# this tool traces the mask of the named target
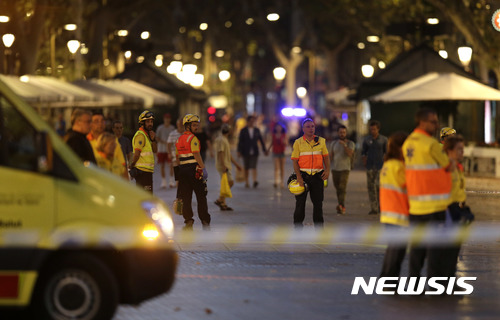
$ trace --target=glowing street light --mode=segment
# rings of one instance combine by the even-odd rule
[[[69,49],[70,53],[74,55],[77,51],[80,46],[80,41],[76,40],[69,40],[67,43],[68,51]]]
[[[279,14],[275,13],[271,13],[267,15],[267,20],[273,22],[279,20],[280,17]]]
[[[305,98],[307,94],[307,89],[304,87],[298,87],[296,90],[297,96],[301,99]]]
[[[231,76],[229,71],[225,70],[223,70],[219,72],[219,79],[223,82],[224,82],[230,79]]]
[[[465,68],[467,71],[471,60],[472,54],[472,49],[471,47],[463,46],[458,48],[458,53],[459,59],[462,64]]]
[[[150,33],[147,31],[143,31],[140,36],[141,38],[141,39],[145,40],[149,38],[150,37]]]
[[[362,73],[365,78],[369,78],[373,76],[374,72],[374,67],[370,65],[363,65],[361,68]]]
[[[4,15],[0,15],[0,23],[5,23],[9,22],[10,18],[9,17]]]
[[[273,75],[276,81],[281,81],[285,78],[286,74],[286,70],[285,69],[281,67],[278,67],[273,70]]]
[[[2,36],[2,40],[5,47],[10,48],[14,42],[15,38],[16,37],[12,34],[5,34]]]
[[[446,50],[439,50],[439,54],[443,59],[447,59],[448,58],[448,54]]]
[[[170,74],[176,74],[180,72],[181,72],[183,65],[181,61],[171,61],[168,67],[167,68],[167,72]]]

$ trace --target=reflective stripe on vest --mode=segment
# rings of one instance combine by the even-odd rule
[[[184,134],[179,137],[179,138],[176,144],[176,148],[178,153],[179,161],[179,165],[195,164],[198,162],[197,161],[194,157],[194,155],[191,150],[191,143],[192,139],[196,136],[193,134]]]
[[[145,140],[145,144],[141,151],[140,156],[138,160],[134,166],[143,171],[150,172],[154,172],[154,154],[153,152],[151,143],[148,136],[140,129],[136,133],[133,138],[133,142],[139,134],[143,135]]]
[[[380,178],[380,188],[379,192],[380,198],[380,222],[383,223],[404,226],[409,226],[409,206],[406,188],[405,185],[405,173],[404,164],[401,160],[391,159],[385,162],[381,171]]]

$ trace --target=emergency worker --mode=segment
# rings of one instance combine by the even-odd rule
[[[153,192],[154,153],[157,153],[157,143],[155,139],[155,133],[153,129],[154,114],[147,110],[143,111],[138,118],[140,127],[133,138],[132,143],[134,151],[133,158],[130,165],[130,174],[136,181],[136,185],[141,187],[148,191]]]
[[[403,145],[403,153],[405,161],[405,172],[409,202],[410,224],[415,225],[440,225],[445,223],[445,211],[451,200],[450,196],[452,184],[450,172],[453,166],[440,144],[433,136],[436,132],[439,124],[436,111],[428,108],[422,108],[416,112],[417,127],[409,136]],[[411,245],[409,260],[409,277],[419,277],[426,256],[428,260],[427,277],[443,276],[446,265],[445,259],[447,247],[438,247],[432,244],[427,246]]]
[[[313,220],[315,227],[322,227],[324,222],[322,205],[324,197],[324,180],[328,180],[330,169],[328,153],[324,138],[315,135],[315,125],[312,119],[306,118],[302,123],[303,136],[295,140],[291,157],[293,164],[294,171],[297,177],[297,181],[300,186],[304,187],[304,183],[307,184],[307,188],[302,194],[296,195],[296,205],[294,213],[294,226],[299,229],[303,227],[303,222],[305,218],[305,210],[307,195],[310,191],[310,197],[313,204]]]
[[[204,230],[208,230],[211,222],[211,217],[208,212],[207,197],[206,199],[207,191],[206,178],[204,174],[205,165],[200,154],[200,143],[198,139],[195,135],[200,125],[200,119],[198,115],[190,114],[186,114],[182,122],[185,129],[184,133],[177,139],[176,146],[176,159],[178,166],[178,198],[182,200],[183,206],[182,211],[185,223],[184,230],[192,230],[194,222],[193,217],[193,212],[191,203],[193,190],[197,199],[198,215]]]
[[[395,229],[409,226],[409,207],[408,198],[406,190],[406,183],[404,161],[402,150],[402,146],[408,135],[403,132],[396,132],[389,137],[387,151],[384,157],[384,163],[380,175],[380,222],[386,225],[386,230],[395,230]],[[380,277],[399,277],[402,263],[406,253],[406,245],[389,243],[386,250]]]

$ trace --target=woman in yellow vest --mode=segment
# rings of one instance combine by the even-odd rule
[[[447,212],[447,224],[470,223],[474,218],[474,217],[469,208],[465,203],[466,199],[465,186],[465,180],[464,169],[461,163],[463,159],[464,151],[464,139],[460,136],[453,136],[451,137],[447,137],[444,143],[443,148],[450,159],[456,161],[456,166],[451,173],[452,179],[451,203],[448,207]],[[446,276],[454,277],[456,272],[456,266],[461,245],[459,242],[457,245],[450,248],[450,257],[444,261],[449,262],[446,271]]]
[[[96,158],[97,164],[99,167],[109,171],[128,180],[128,174],[124,162],[119,160],[122,158],[115,155],[117,140],[116,136],[108,132],[103,132],[97,140],[97,144],[96,151],[97,151]]]
[[[406,185],[404,159],[402,151],[402,146],[408,135],[403,132],[397,132],[389,137],[387,152],[384,158],[385,161],[381,170],[379,196],[380,194],[380,222],[386,224],[388,230],[405,227],[409,226],[409,206]],[[389,243],[386,250],[380,277],[399,277],[401,266],[405,256],[406,250],[406,245]]]

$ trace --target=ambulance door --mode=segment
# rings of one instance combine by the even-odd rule
[[[3,236],[7,233],[17,231],[27,232],[19,237],[15,237],[14,246],[16,246],[15,241],[26,242],[22,247],[29,248],[30,241],[36,241],[37,236],[43,236],[52,229],[54,220],[55,180],[51,175],[40,168],[40,135],[26,118],[6,99],[0,95],[0,240],[12,239]],[[5,251],[2,246],[11,246],[7,243],[0,243],[0,261],[5,261]]]

